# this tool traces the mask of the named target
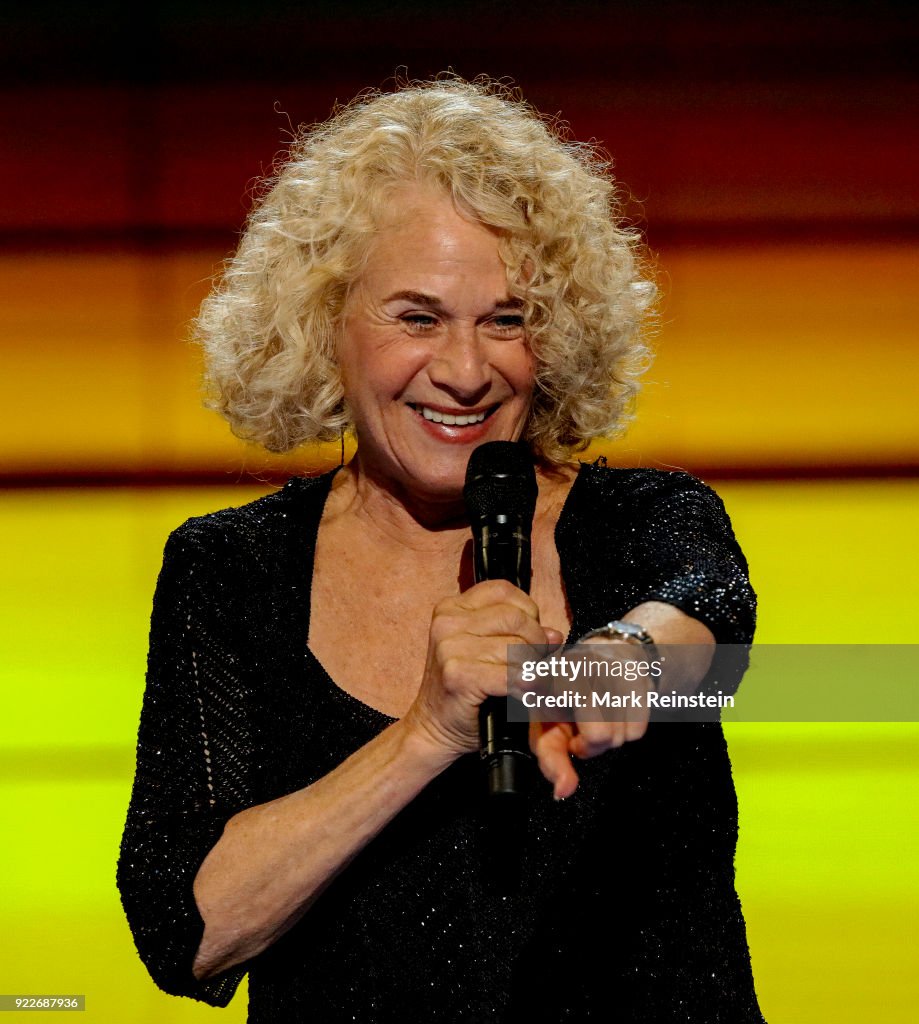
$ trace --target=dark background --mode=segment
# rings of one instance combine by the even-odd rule
[[[10,245],[161,241],[171,244],[230,239],[248,207],[242,184],[265,170],[292,125],[326,118],[334,100],[346,101],[362,88],[385,85],[399,69],[422,78],[450,68],[467,78],[482,73],[514,80],[541,111],[564,114],[577,138],[598,137],[613,151],[620,176],[650,209],[650,242],[693,237],[914,237],[919,223],[917,20],[905,4],[778,3],[748,5],[668,3],[427,4],[404,2],[327,5],[280,3],[89,4],[39,3],[7,11],[0,36],[0,129],[8,151],[0,171],[3,199],[0,239]]]

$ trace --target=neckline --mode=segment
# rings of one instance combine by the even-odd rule
[[[312,606],[312,583],[318,532],[335,475],[343,467],[339,467],[317,477],[294,477],[287,483],[296,485],[298,496],[306,497],[316,486],[315,500],[306,506],[307,514],[302,524],[303,532],[300,539],[293,539],[296,554],[295,564],[299,565],[304,589],[304,598],[300,601],[304,660],[319,671],[333,697],[387,725],[399,720],[363,701],[338,684],[312,650],[308,643]],[[588,478],[592,464],[581,462],[563,503],[553,534],[557,549],[561,554],[559,541],[567,528],[567,522],[577,501],[576,494]],[[560,557],[562,580],[571,611],[571,628],[565,644],[574,643],[578,615],[571,603],[572,588],[564,560]]]

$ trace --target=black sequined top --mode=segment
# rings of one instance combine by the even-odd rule
[[[581,784],[573,798],[556,803],[543,783],[527,799],[525,819],[495,857],[495,824],[486,817],[476,754],[460,758],[409,804],[330,886],[295,927],[254,960],[207,982],[196,982],[190,968],[204,928],[191,891],[194,875],[228,819],[242,809],[312,784],[392,721],[336,687],[306,646],[315,537],[331,480],[330,476],[291,479],[280,491],[244,506],[190,519],[169,536],[154,599],[146,690],[139,732],[136,776],[118,864],[118,885],[138,949],[155,982],[166,991],[226,1006],[246,969],[249,973],[249,1022],[463,1022],[497,1021],[760,1022],[741,911],[734,887],[737,806],[725,740],[718,724],[652,724],[644,738],[579,765]],[[745,643],[753,637],[755,599],[723,505],[709,488],[683,473],[612,469],[582,466],[555,532],[576,637],[648,600],[667,601],[707,624],[720,642]]]

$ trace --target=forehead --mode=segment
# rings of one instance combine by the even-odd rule
[[[499,250],[499,233],[457,209],[451,197],[443,191],[430,186],[404,185],[391,190],[377,230],[368,250],[365,266],[365,273],[389,273],[403,269],[445,271],[450,268],[504,275],[505,269]]]

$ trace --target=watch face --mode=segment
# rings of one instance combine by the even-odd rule
[[[637,624],[617,621],[612,621],[601,627],[590,631],[581,638],[582,641],[595,637],[605,637],[609,639],[618,639],[634,641],[643,645],[653,646],[654,640],[645,629]]]
[[[617,633],[621,636],[633,639],[643,644],[649,644],[653,642],[650,636],[644,628],[634,623],[622,622],[609,623],[609,628],[612,633]]]

